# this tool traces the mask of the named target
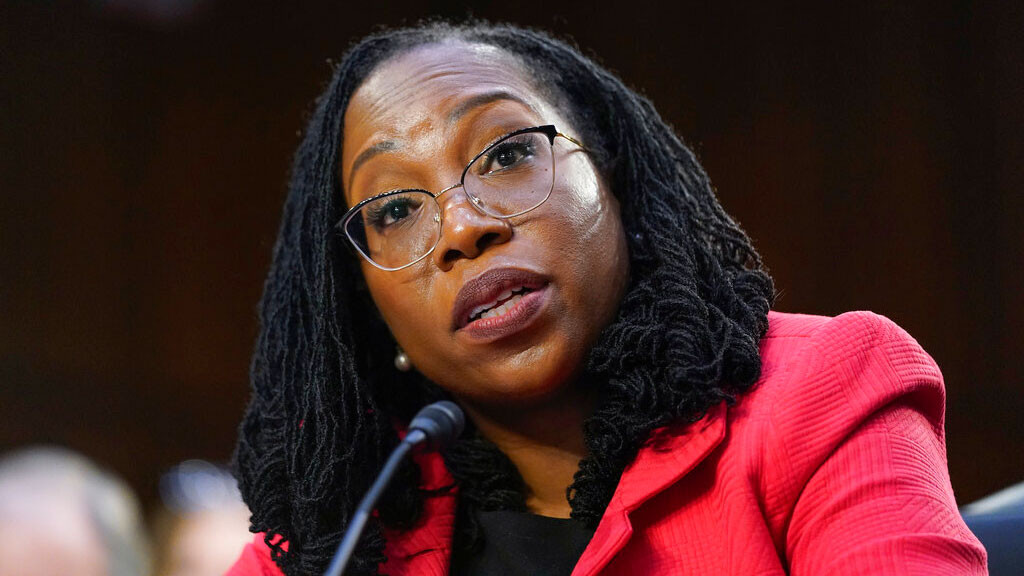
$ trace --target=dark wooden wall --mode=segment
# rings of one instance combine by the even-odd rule
[[[0,450],[45,440],[73,446],[123,474],[149,499],[160,471],[183,458],[227,459],[248,393],[247,364],[256,331],[255,311],[277,224],[291,154],[307,108],[329,75],[328,60],[378,24],[396,24],[430,14],[459,15],[466,11],[451,2],[352,3],[323,1],[270,9],[239,1],[2,2],[0,11]],[[754,238],[778,281],[780,310],[830,314],[868,308],[893,318],[918,338],[943,367],[948,386],[947,435],[952,480],[961,503],[1023,479],[1024,347],[1024,208],[1021,197],[1024,154],[1024,12],[1020,3],[929,3],[785,10],[760,2],[748,7],[698,4],[666,11],[649,3],[592,4],[496,3],[476,14],[540,26],[572,37],[648,96],[701,156],[724,203]],[[160,5],[187,9],[180,18],[159,18]]]

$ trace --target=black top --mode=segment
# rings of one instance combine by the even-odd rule
[[[456,553],[452,559],[450,574],[456,576],[502,575],[507,576],[569,576],[593,535],[594,530],[575,520],[540,516],[524,512],[504,511],[477,512],[485,543],[482,550],[471,556]]]

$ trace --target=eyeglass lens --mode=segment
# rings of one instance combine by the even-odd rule
[[[552,144],[547,135],[537,132],[527,132],[502,139],[477,157],[466,170],[462,187],[478,210],[495,217],[508,217],[518,215],[537,207],[547,199],[553,187],[554,177],[554,162]],[[396,269],[412,263],[433,249],[439,239],[441,230],[440,205],[431,193],[421,190],[409,190],[383,196],[364,205],[345,223],[345,232],[362,254],[384,269]]]

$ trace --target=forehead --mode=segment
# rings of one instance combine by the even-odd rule
[[[344,183],[354,159],[362,150],[379,142],[402,140],[441,134],[461,105],[477,96],[492,94],[507,94],[521,101],[523,106],[546,118],[551,116],[550,105],[536,92],[519,58],[502,49],[487,45],[452,41],[418,47],[385,62],[370,74],[352,96],[344,116],[341,170]]]

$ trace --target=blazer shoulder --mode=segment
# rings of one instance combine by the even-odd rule
[[[912,336],[887,317],[868,311],[855,311],[832,317],[772,312],[768,316],[769,328],[761,343],[763,374],[761,383],[771,386],[797,386],[787,392],[800,394],[808,382],[844,386],[853,383],[861,392],[875,387],[882,391],[891,387],[926,381],[942,388],[942,376],[935,362]],[[788,377],[770,378],[782,368]],[[865,372],[872,376],[886,376],[882,378],[865,379]]]
[[[916,342],[909,334],[887,317],[870,311],[851,311],[833,317],[829,316],[771,311],[768,314],[769,328],[763,339],[797,338],[814,339],[841,349],[847,346],[860,346],[869,345],[880,337]]]
[[[813,354],[819,361],[816,367],[823,377],[814,381],[824,385],[827,390],[841,395],[845,402],[864,417],[882,406],[900,399],[912,399],[919,409],[941,429],[944,416],[945,391],[942,374],[934,360],[908,332],[886,317],[868,311],[858,311],[840,315],[821,325],[811,338]]]
[[[857,311],[831,317],[770,313],[768,332],[761,343],[762,377],[730,415],[739,427],[768,441],[792,442],[793,436],[821,439],[850,432],[858,423],[886,405],[897,401],[908,403],[925,415],[937,434],[943,437],[945,394],[941,372],[935,362],[908,333],[886,317],[871,312]]]
[[[731,450],[742,457],[743,467],[756,482],[769,518],[787,519],[797,497],[812,474],[871,417],[894,405],[924,416],[914,420],[929,429],[936,442],[943,443],[945,397],[941,373],[933,360],[907,332],[882,315],[860,311],[830,317],[770,314],[768,334],[761,343],[762,375],[756,386],[727,411]]]

